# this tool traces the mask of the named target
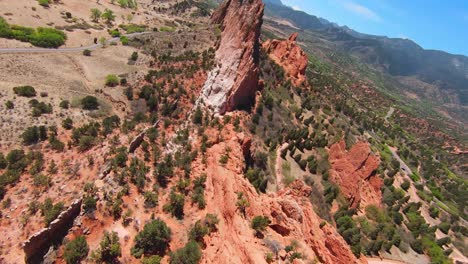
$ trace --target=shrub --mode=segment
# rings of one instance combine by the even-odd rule
[[[95,142],[95,137],[89,136],[83,136],[81,137],[80,137],[78,145],[80,151],[86,151],[92,148],[94,145],[96,141]]]
[[[429,209],[429,214],[433,219],[434,217],[434,219],[438,217],[440,212],[438,208],[434,206],[431,206]]]
[[[106,231],[99,245],[99,247],[93,254],[98,263],[104,262],[105,263],[116,263],[116,261],[121,255],[121,248],[119,240],[118,234],[115,232],[110,233]]]
[[[122,36],[121,35],[120,40],[122,44],[122,45],[127,46],[129,44],[129,40],[128,37],[124,36]]]
[[[201,106],[198,106],[195,111],[194,115],[193,116],[193,123],[196,124],[201,125],[202,123],[203,117],[203,113],[200,107]]]
[[[204,209],[206,205],[206,202],[204,196],[205,184],[206,178],[206,174],[203,175],[199,177],[194,180],[194,187],[192,195],[192,202],[197,204],[199,209]]]
[[[22,171],[26,168],[29,163],[29,162],[23,150],[17,149],[13,149],[15,150],[12,150],[7,154],[6,159],[8,163],[7,169],[10,170]]]
[[[4,156],[4,154],[0,152],[0,169],[5,169],[7,167],[8,163]]]
[[[158,202],[158,197],[157,193],[149,191],[148,191],[144,193],[144,204],[145,208],[153,208],[157,206]]]
[[[89,11],[91,12],[91,16],[90,16],[93,22],[99,22],[99,18],[101,17],[102,13],[99,9],[95,8],[93,8]]]
[[[81,102],[82,106],[83,109],[88,110],[94,110],[98,109],[99,105],[97,98],[93,96],[87,96],[83,98],[82,98]]]
[[[257,235],[266,230],[266,228],[271,222],[268,217],[262,216],[257,216],[253,218],[251,224],[252,229],[254,229],[255,230]]]
[[[32,28],[19,26],[15,25],[10,25],[0,16],[0,36],[5,38],[14,39],[24,42],[28,42],[36,46],[47,48],[56,48],[64,44],[66,37],[65,33],[59,30],[51,28],[42,28],[40,27],[36,29]]]
[[[246,173],[245,176],[249,181],[255,188],[257,191],[265,193],[267,185],[268,181],[261,170],[257,168],[254,169],[250,168],[249,168]]]
[[[26,97],[35,97],[37,94],[35,90],[32,86],[19,86],[13,88],[15,94],[19,96]]]
[[[87,49],[86,49],[84,50],[83,51],[83,55],[86,56],[91,56],[91,50]]]
[[[83,259],[88,255],[89,249],[87,242],[85,238],[85,237],[80,235],[76,238],[68,243],[65,247],[63,254],[63,256],[67,264],[75,264],[80,263],[82,259]]]
[[[41,27],[37,28],[36,33],[31,37],[29,42],[35,46],[47,48],[57,48],[61,46],[65,43],[66,37],[65,33],[59,30],[51,28],[44,28]]]
[[[36,126],[35,126],[27,128],[22,134],[21,136],[24,145],[29,145],[38,143],[39,139],[39,128]]]
[[[147,257],[146,257],[142,260],[142,264],[160,264],[161,260],[161,257],[156,255],[153,256]]]
[[[106,10],[102,13],[101,17],[108,23],[110,23],[115,20],[115,16],[116,17],[113,11],[109,9],[104,9]]]
[[[195,241],[190,241],[182,248],[177,250],[171,254],[170,264],[196,264],[200,261],[202,254],[200,247]]]
[[[68,117],[62,121],[62,127],[67,130],[69,130],[73,128],[73,120],[70,118]]]
[[[46,175],[40,174],[38,174],[33,176],[33,185],[39,187],[46,187],[46,188],[51,186],[52,182],[50,177]]]
[[[404,190],[406,191],[408,190],[410,186],[410,183],[406,178],[403,183],[402,183],[400,187]]]
[[[131,87],[127,87],[126,89],[125,87],[123,94],[124,92],[124,94],[127,98],[129,101],[133,100],[133,88]]]
[[[133,52],[130,59],[133,61],[137,61],[138,57],[138,52],[134,51],[136,52]]]
[[[168,245],[171,239],[171,231],[169,227],[162,220],[156,219],[146,224],[141,232],[139,232],[135,238],[135,243],[131,250],[131,254],[139,259],[143,254],[153,254],[164,255],[168,247]]]
[[[119,79],[116,75],[112,74],[106,76],[105,85],[110,87],[114,87],[118,85],[119,85]]]
[[[34,99],[29,102],[29,103],[32,108],[32,115],[35,117],[42,116],[40,115],[45,114],[52,113],[53,109],[51,104],[47,104],[43,102],[38,102],[38,101]]]
[[[451,227],[450,223],[446,222],[441,222],[443,223],[439,224],[438,228],[445,234],[449,234],[448,233]]]
[[[70,105],[70,102],[68,100],[64,100],[60,102],[59,107],[65,109],[69,109]]]
[[[165,207],[163,208],[165,212],[169,212],[175,217],[179,219],[183,219],[184,215],[184,213],[183,208],[184,210],[185,197],[183,194],[179,194],[173,191],[171,191],[169,198],[169,203],[163,206]]]
[[[49,0],[38,0],[39,5],[43,6],[44,7],[49,7]]]
[[[13,109],[14,107],[14,103],[11,101],[9,100],[5,103],[5,107],[8,109]]]
[[[83,209],[85,212],[86,213],[90,213],[96,210],[96,203],[97,205],[96,199],[92,196],[86,196],[83,200]]]
[[[58,215],[62,212],[64,208],[64,204],[61,202],[54,204],[50,198],[47,198],[41,206],[41,212],[44,217],[44,220],[47,226],[54,220],[58,217]]]

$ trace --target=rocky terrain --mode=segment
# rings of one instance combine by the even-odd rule
[[[348,80],[342,71],[326,72],[332,67],[316,59],[301,39],[301,35],[272,24],[264,15],[265,5],[261,0],[226,0],[218,5],[215,1],[190,0],[178,1],[86,1],[82,3],[64,0],[47,2],[49,6],[29,8],[30,3],[8,6],[8,23],[30,26],[55,26],[58,30],[68,24],[90,23],[92,35],[115,35],[114,30],[144,28],[145,34],[129,39],[118,37],[119,43],[99,46],[86,55],[84,51],[65,53],[12,53],[0,54],[0,82],[2,122],[0,142],[0,263],[365,263],[466,263],[466,183],[441,161],[415,163],[418,156],[425,161],[427,150],[410,140],[415,137],[401,131],[392,116],[378,117],[360,101],[363,94],[378,97],[379,93],[365,80]],[[91,8],[114,10],[115,20],[96,22],[87,17]],[[81,30],[68,31],[67,47],[82,45]],[[7,48],[30,45],[17,40],[0,38]],[[446,180],[439,187],[426,171],[438,172]],[[68,18],[66,11],[77,5],[77,11]],[[394,147],[401,140],[408,148]]]

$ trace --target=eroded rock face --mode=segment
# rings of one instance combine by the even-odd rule
[[[345,197],[349,200],[352,208],[364,208],[371,204],[380,206],[382,197],[380,188],[382,187],[383,181],[375,172],[380,163],[380,158],[372,154],[368,142],[360,142],[351,147],[347,152],[344,140],[330,146],[329,155],[329,160],[331,165],[330,174],[330,180],[337,184],[340,188]]]
[[[220,44],[215,57],[217,65],[209,74],[206,82],[203,88],[200,98],[206,105],[211,107],[217,113],[224,113],[235,109],[244,105],[250,105],[258,88],[259,68],[258,70],[259,52],[259,39],[264,7],[264,5],[261,0],[226,0],[212,16],[212,22],[222,26],[222,30]]]
[[[262,45],[265,50],[269,56],[274,62],[283,67],[285,71],[287,76],[292,82],[296,86],[300,86],[306,82],[306,78],[305,73],[308,63],[308,57],[304,51],[297,45],[296,40],[299,34],[295,33],[285,40],[268,40]]]
[[[206,248],[200,263],[266,263],[264,255],[267,250],[259,238],[255,237],[254,233],[250,226],[250,219],[259,215],[267,216],[271,220],[271,224],[265,233],[265,238],[279,244],[283,248],[295,239],[300,245],[300,251],[304,253],[308,259],[317,259],[322,263],[362,263],[362,261],[355,258],[346,242],[331,225],[319,226],[323,221],[315,212],[309,199],[311,188],[307,186],[301,181],[297,180],[288,187],[275,193],[263,194],[257,192],[244,176],[245,165],[244,150],[245,135],[236,133],[232,129],[221,133],[225,139],[218,142],[208,149],[206,155],[206,165],[202,165],[202,161],[196,160],[193,173],[207,173],[205,195],[207,204],[206,211],[217,215],[220,220],[217,232],[205,238]],[[244,216],[236,205],[240,191],[248,201],[249,205]],[[220,156],[224,154],[226,149],[230,150],[228,162],[223,165],[219,163]]]
[[[53,221],[50,224],[47,228],[44,228],[34,234],[27,240],[22,244],[23,249],[25,253],[25,263],[39,263],[37,258],[42,258],[41,254],[45,254],[51,245],[59,240],[65,236],[72,225],[76,217],[80,214],[82,201],[83,200],[79,199],[73,202],[68,209],[60,213],[58,217]]]

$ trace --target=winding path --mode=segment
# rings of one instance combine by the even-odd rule
[[[0,54],[11,53],[59,53],[74,52],[83,51],[87,49],[90,50],[94,50],[103,46],[102,44],[94,44],[92,45],[80,47],[60,48],[56,49],[48,48],[0,48]],[[128,38],[130,38],[146,34],[153,33],[151,32],[137,32],[139,33],[134,33],[122,35]],[[120,37],[117,37],[106,40],[106,44],[112,43],[120,40]]]

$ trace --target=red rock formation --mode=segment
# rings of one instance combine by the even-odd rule
[[[336,231],[333,226],[327,224],[321,228],[320,224],[324,221],[315,213],[309,199],[311,188],[299,180],[292,183],[289,188],[285,188],[276,193],[264,194],[259,194],[248,181],[243,174],[245,167],[245,142],[249,142],[245,135],[234,133],[232,127],[219,133],[225,140],[219,141],[206,151],[206,168],[199,159],[195,162],[194,173],[207,173],[206,192],[205,198],[207,202],[206,211],[218,215],[220,222],[218,226],[218,231],[205,238],[206,247],[203,252],[201,263],[265,263],[265,253],[270,251],[261,239],[257,238],[250,226],[250,220],[254,217],[260,215],[268,216],[272,222],[268,229],[264,234],[269,241],[275,241],[283,248],[294,240],[298,242],[301,252],[310,260],[316,259],[323,263],[361,263],[366,261],[356,259],[349,247],[344,240]],[[236,205],[239,191],[249,200],[245,218]],[[226,149],[230,150],[229,159],[226,165],[219,164],[219,157],[225,153]]]
[[[329,160],[331,164],[330,175],[330,180],[337,184],[340,188],[345,197],[349,200],[352,208],[360,207],[364,208],[368,205],[372,204],[380,206],[382,196],[380,188],[383,182],[381,178],[373,172],[378,168],[380,161],[379,157],[372,154],[368,142],[360,142],[356,144],[348,151],[346,151],[346,145],[343,139],[330,147],[329,154]]]
[[[303,84],[306,80],[305,72],[307,67],[308,62],[308,58],[304,51],[296,44],[296,41],[298,34],[294,33],[286,40],[269,40],[262,44],[263,47],[269,55],[270,58],[282,67],[283,67],[287,75],[295,86],[299,86]]]
[[[218,66],[210,72],[202,92],[201,98],[205,104],[212,107],[215,112],[223,113],[234,110],[239,106],[249,104],[253,99],[258,88],[258,79],[259,71],[258,67],[259,53],[259,38],[262,21],[264,6],[261,0],[226,0],[212,16],[212,22],[222,26],[222,30],[220,44],[216,54],[216,59]]]

